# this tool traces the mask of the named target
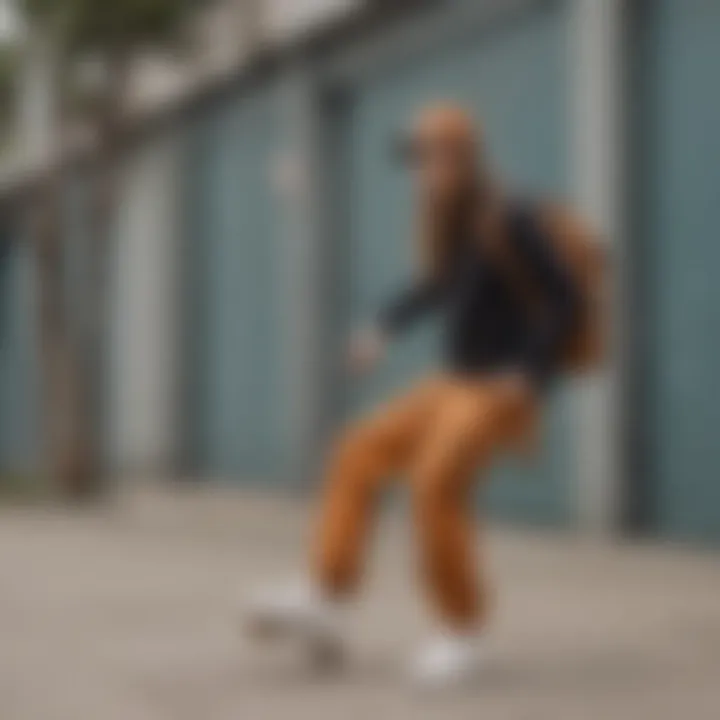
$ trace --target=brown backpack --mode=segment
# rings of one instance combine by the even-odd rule
[[[608,300],[607,296],[608,272],[608,261],[606,248],[588,224],[567,208],[558,204],[546,203],[538,207],[539,220],[547,238],[553,245],[558,257],[562,259],[583,294],[583,315],[575,332],[564,349],[562,365],[566,371],[574,373],[590,372],[600,365],[605,357],[607,349]]]
[[[561,366],[564,371],[574,374],[582,374],[596,369],[605,358],[607,345],[608,305],[607,301],[608,261],[606,248],[587,224],[568,208],[558,203],[542,202],[533,205],[531,210],[544,235],[552,245],[557,257],[562,261],[583,294],[583,316],[563,352]],[[516,287],[526,303],[537,312],[542,312],[542,300],[515,253],[500,251],[499,258],[512,283]],[[499,246],[512,247],[513,243],[501,242]],[[507,229],[509,223],[504,222],[500,224]],[[495,237],[507,234],[502,232]]]

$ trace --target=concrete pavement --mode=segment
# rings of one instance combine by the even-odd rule
[[[402,661],[431,625],[414,586],[408,528],[398,517],[384,522],[366,595],[351,612],[351,660],[345,674],[321,678],[310,673],[297,655],[280,649],[257,649],[242,638],[238,610],[247,587],[291,572],[301,562],[307,514],[304,503],[224,491],[135,492],[124,495],[112,509],[81,512],[0,508],[0,720],[294,720],[414,718],[512,720],[717,720],[720,716],[720,558],[715,555],[657,547],[602,545],[568,535],[494,529],[488,533],[488,554],[499,589],[496,618],[491,638],[492,660],[476,686],[452,697],[422,697],[410,691],[402,680]]]

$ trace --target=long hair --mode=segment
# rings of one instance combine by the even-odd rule
[[[491,183],[486,172],[475,172],[466,187],[454,197],[443,203],[421,203],[419,208],[418,249],[419,269],[423,276],[436,279],[444,276],[458,250],[471,244],[481,242],[493,247],[497,245],[500,234],[498,226],[501,203],[501,195],[497,188]]]

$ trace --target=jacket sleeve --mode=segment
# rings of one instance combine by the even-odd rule
[[[541,300],[544,304],[544,311],[533,325],[523,359],[524,365],[536,385],[544,388],[557,370],[562,349],[575,330],[581,315],[583,299],[581,291],[574,279],[556,255],[549,239],[537,221],[531,207],[517,212],[513,220],[513,235],[523,256],[524,266],[529,269],[534,286],[542,296]]]
[[[377,325],[384,334],[391,336],[397,335],[412,326],[415,322],[440,306],[446,296],[446,284],[439,279],[427,278],[415,283],[390,300],[380,311],[377,316]]]

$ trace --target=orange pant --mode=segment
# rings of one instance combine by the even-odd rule
[[[488,464],[495,451],[528,435],[535,414],[532,402],[512,402],[493,379],[471,380],[442,376],[428,380],[349,430],[341,440],[330,463],[320,517],[314,565],[315,577],[326,591],[336,596],[351,593],[360,579],[362,561],[378,495],[388,477],[402,471],[408,476],[413,498],[413,512],[418,534],[421,570],[433,603],[448,623],[458,628],[480,625],[487,611],[487,590],[479,579],[472,509],[469,496],[476,470]]]

